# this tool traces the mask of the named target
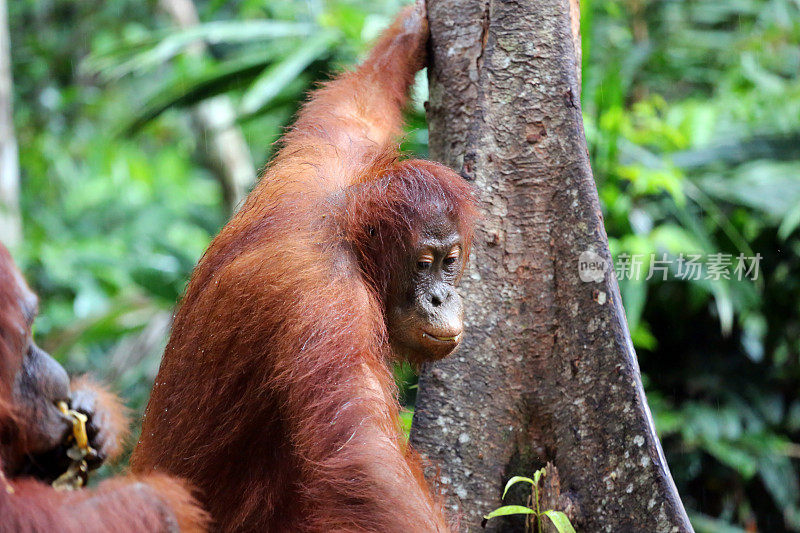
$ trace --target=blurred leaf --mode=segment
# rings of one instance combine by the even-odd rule
[[[638,331],[640,321],[647,297],[647,284],[643,281],[645,274],[638,280],[634,279],[620,280],[619,284],[622,298],[624,303],[624,307],[629,328],[632,331]]]
[[[273,65],[257,78],[253,84],[243,96],[240,106],[240,114],[247,115],[255,113],[261,109],[292,81],[312,62],[328,51],[338,38],[338,33],[333,31],[321,31],[308,40],[282,60]]]
[[[147,103],[133,115],[121,129],[122,135],[132,135],[149,122],[171,107],[179,107],[191,105],[231,89],[235,86],[242,86],[254,78],[270,62],[271,58],[263,53],[259,53],[238,58],[218,65],[209,70],[197,75],[179,78],[169,81],[147,99]]]
[[[744,138],[709,147],[692,148],[672,154],[671,159],[676,166],[686,169],[715,165],[736,165],[759,159],[783,160],[788,161],[800,158],[800,134],[795,133],[791,135],[780,134],[771,136],[763,135]],[[701,112],[705,109],[701,108],[694,113]],[[706,112],[710,112],[708,107],[705,107]]]
[[[733,526],[722,520],[715,519],[708,516],[696,513],[689,513],[690,518],[692,525],[697,533],[747,533],[745,529]]]
[[[783,163],[767,161],[757,161],[743,165],[734,171],[730,177],[711,175],[697,182],[698,186],[710,195],[719,199],[758,209],[768,216],[780,219],[787,216],[791,210],[796,209],[800,202],[800,163]]]
[[[330,4],[330,9],[320,17],[320,21],[322,25],[328,28],[334,28],[345,33],[348,38],[355,41],[364,39],[363,31],[367,20],[367,15],[364,11],[346,3],[336,2]]]
[[[647,324],[640,322],[630,331],[631,335],[631,339],[635,347],[639,349],[654,350],[658,345],[658,340],[652,333]]]
[[[714,280],[709,284],[713,296],[718,318],[719,318],[721,332],[726,336],[730,334],[732,330],[734,322],[734,307],[728,280],[721,279]]]
[[[734,469],[746,479],[753,477],[758,469],[758,462],[752,455],[724,441],[710,441],[705,443],[704,448],[712,455],[721,462]]]
[[[800,497],[800,488],[798,485],[798,473],[788,458],[776,455],[766,455],[759,460],[758,469],[759,476],[779,508],[788,508],[795,507]]]
[[[272,20],[239,20],[235,21],[217,21],[204,23],[187,29],[172,29],[147,35],[136,43],[128,44],[102,55],[90,56],[84,67],[91,72],[100,72],[109,79],[116,79],[132,73],[138,73],[161,65],[195,42],[202,41],[209,44],[232,43],[249,43],[291,37],[302,37],[312,35],[318,28],[311,24]],[[138,52],[143,43],[158,43],[143,52]],[[120,58],[127,52],[136,52],[124,61]]]
[[[792,208],[791,207],[782,220],[778,230],[778,236],[785,241],[800,225],[800,202]]]
[[[414,414],[413,410],[402,409],[399,414],[399,418],[401,426],[401,429],[407,440],[408,439],[410,432]]]

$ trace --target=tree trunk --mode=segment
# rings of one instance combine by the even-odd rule
[[[643,392],[638,365],[625,321],[583,133],[576,55],[569,0],[428,0],[433,55],[430,76],[429,128],[431,156],[458,170],[478,187],[484,213],[477,232],[470,270],[465,274],[461,289],[466,303],[466,338],[460,352],[422,370],[411,442],[438,467],[451,512],[460,517],[462,531],[480,531],[481,516],[499,506],[503,485],[511,475],[530,475],[549,461],[557,466],[563,503],[581,531],[692,531],[666,464]],[[524,520],[490,519],[487,530],[519,530]]]
[[[6,1],[0,0],[0,241],[9,246],[16,246],[21,240],[22,227],[19,205],[19,171],[18,150],[13,127],[13,112],[12,101],[13,93],[8,16]]]
[[[196,105],[192,113],[192,121],[198,130],[199,146],[209,168],[214,173],[222,188],[223,200],[231,215],[248,193],[256,178],[255,167],[247,144],[243,134],[236,124],[236,113],[233,105],[227,96],[221,95],[206,100]],[[178,27],[184,29],[199,25],[198,13],[192,0],[161,0],[160,4],[163,10],[168,13]],[[206,52],[205,43],[197,42],[186,52],[198,57]]]

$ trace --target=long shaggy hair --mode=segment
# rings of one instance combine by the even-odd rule
[[[243,206],[210,245],[195,270],[179,308],[146,413],[141,439],[131,462],[136,472],[158,470],[185,477],[198,486],[218,528],[227,531],[431,531],[448,529],[439,504],[423,477],[419,461],[399,430],[396,390],[388,364],[393,356],[387,342],[384,299],[423,224],[435,214],[446,216],[455,224],[468,248],[476,211],[471,187],[448,167],[426,161],[400,160],[396,141],[402,125],[402,109],[415,72],[422,67],[427,36],[424,14],[419,7],[406,11],[378,42],[368,60],[356,71],[342,75],[315,92],[283,139],[282,147]]]

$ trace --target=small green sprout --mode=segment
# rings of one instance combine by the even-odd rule
[[[485,516],[482,524],[485,527],[487,520],[500,516],[519,515],[534,515],[536,522],[540,523],[543,515],[548,517],[559,533],[576,533],[568,517],[563,512],[550,509],[541,512],[539,502],[539,482],[541,478],[546,475],[546,469],[542,468],[534,473],[533,478],[521,476],[513,476],[507,483],[503,492],[502,498],[504,499],[510,487],[520,482],[531,483],[533,492],[532,499],[535,508],[519,505],[508,505],[500,507],[491,512]]]

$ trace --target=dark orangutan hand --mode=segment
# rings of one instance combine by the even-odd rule
[[[84,377],[73,379],[70,388],[69,402],[71,409],[87,415],[86,431],[90,446],[96,451],[96,455],[86,456],[86,463],[89,470],[94,470],[108,460],[115,458],[121,450],[121,442],[126,430],[126,420],[123,407],[115,396],[101,386]],[[62,440],[54,448],[37,453],[28,455],[24,464],[17,474],[32,477],[51,484],[56,478],[65,472],[72,462],[67,452],[74,443],[71,439],[72,432],[67,429]],[[66,422],[65,427],[70,427],[71,422]]]
[[[91,470],[97,468],[107,460],[115,458],[119,454],[121,447],[121,441],[126,431],[126,422],[124,414],[124,408],[116,397],[104,388],[85,377],[74,379],[71,386],[72,392],[70,399],[71,408],[86,415],[87,421],[86,428],[90,446],[95,449],[97,453],[96,457],[87,458],[87,464]]]

